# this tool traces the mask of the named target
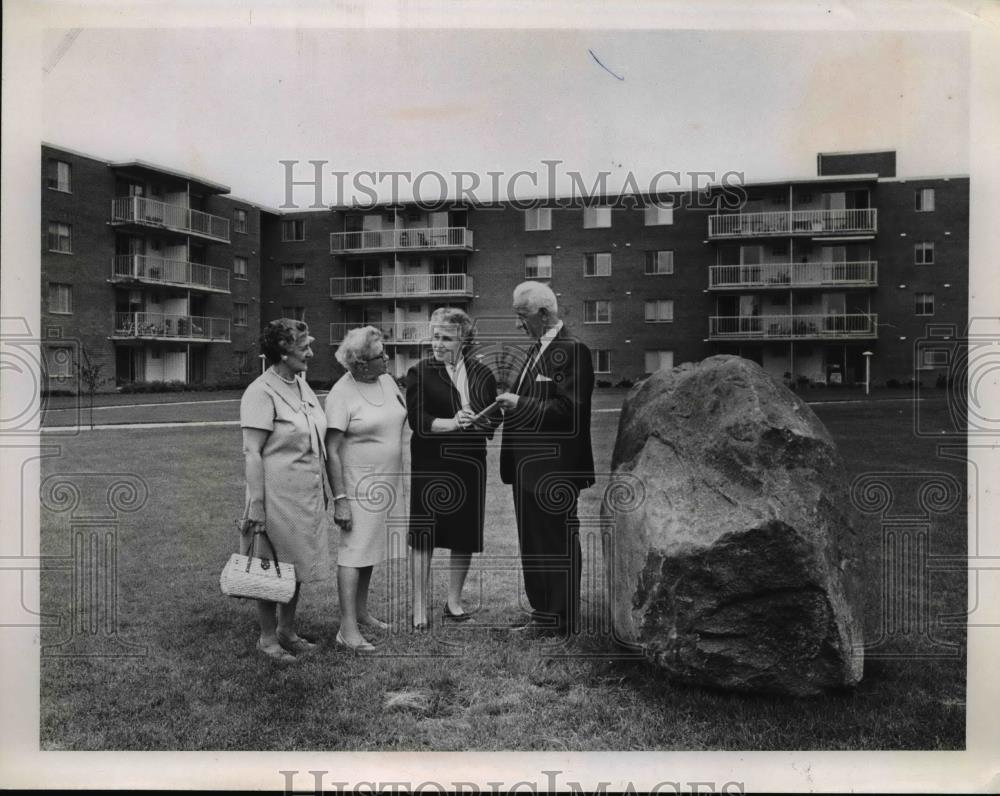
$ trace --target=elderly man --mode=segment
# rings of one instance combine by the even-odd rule
[[[502,482],[512,484],[525,587],[533,615],[525,627],[565,635],[578,630],[580,594],[581,554],[577,505],[580,490],[592,485],[595,479],[590,432],[591,400],[594,378],[590,349],[569,334],[559,316],[556,296],[546,284],[530,281],[519,284],[512,295],[518,327],[535,341],[511,390],[497,397],[505,413],[500,465]]]

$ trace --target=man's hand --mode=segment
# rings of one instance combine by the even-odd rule
[[[517,408],[519,396],[510,392],[506,392],[497,396],[497,402],[503,411],[511,411]]]

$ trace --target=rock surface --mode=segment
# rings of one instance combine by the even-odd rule
[[[613,477],[601,511],[611,541],[605,552],[617,639],[638,646],[674,680],[730,689],[808,695],[858,683],[862,675],[860,590],[857,583],[857,527],[839,454],[827,430],[806,404],[749,360],[733,356],[718,356],[655,373],[629,394],[622,411],[612,463]]]

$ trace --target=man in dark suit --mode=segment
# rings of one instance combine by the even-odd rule
[[[577,505],[580,490],[592,485],[595,479],[590,431],[591,400],[594,378],[590,349],[568,333],[559,317],[556,296],[547,285],[529,280],[514,288],[513,305],[518,327],[535,341],[515,383],[497,399],[505,414],[500,463],[502,482],[512,484],[526,593],[533,613],[527,626],[564,635],[578,630],[580,596],[581,554]]]

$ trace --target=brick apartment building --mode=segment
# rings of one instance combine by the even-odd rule
[[[929,385],[947,370],[950,344],[967,326],[968,264],[968,176],[896,179],[895,152],[820,154],[817,176],[692,193],[605,197],[522,210],[507,204],[427,210],[414,205],[280,212],[230,197],[227,186],[139,161],[113,163],[43,145],[42,314],[52,388],[72,376],[75,340],[121,384],[133,381],[243,382],[259,369],[257,338],[262,322],[281,316],[305,319],[317,340],[309,379],[329,383],[340,373],[332,354],[347,328],[369,323],[382,328],[397,376],[426,352],[427,320],[436,306],[461,306],[477,318],[483,356],[496,360],[508,342],[524,340],[513,328],[510,300],[512,288],[526,277],[547,281],[557,294],[564,319],[593,350],[598,379],[612,384],[716,353],[737,353],[756,361],[778,378],[850,384],[864,380],[864,352],[870,352],[873,384],[916,378]]]

